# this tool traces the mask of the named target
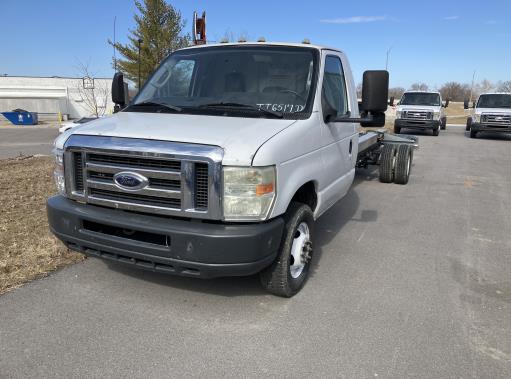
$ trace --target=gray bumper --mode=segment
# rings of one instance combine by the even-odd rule
[[[430,130],[437,129],[440,127],[440,121],[438,120],[414,120],[400,119],[396,119],[394,125],[399,128],[422,129],[426,129]]]
[[[471,127],[471,130],[478,132],[480,132],[485,131],[490,132],[511,133],[511,125],[509,126],[505,126],[501,127],[493,125],[494,124],[475,123],[473,122],[470,127]]]
[[[276,256],[280,243],[284,222],[280,217],[265,223],[241,224],[207,223],[188,220],[139,214],[78,203],[61,196],[55,196],[48,199],[47,206],[48,219],[51,231],[71,249],[92,256],[127,264],[144,269],[173,274],[206,278],[226,276],[242,276],[254,274],[271,264]]]

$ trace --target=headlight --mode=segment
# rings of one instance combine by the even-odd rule
[[[64,171],[64,167],[63,150],[59,149],[54,149],[55,160],[54,173],[54,178],[58,193],[62,195],[66,194],[65,182]]]
[[[434,112],[433,115],[433,119],[435,120],[439,120],[440,118],[440,112]]]
[[[275,167],[269,167],[258,168],[250,167],[223,167],[223,177],[224,193],[223,200],[224,216],[225,220],[262,220],[266,219],[274,200],[276,191],[276,178]]]
[[[402,117],[402,111],[397,111],[396,114],[396,118],[398,119]]]
[[[474,114],[473,117],[473,122],[479,123],[481,120],[481,114]]]

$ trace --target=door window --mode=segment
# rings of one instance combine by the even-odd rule
[[[345,115],[348,111],[346,94],[346,87],[344,74],[341,61],[337,56],[327,56],[325,62],[325,70],[324,72],[322,98],[324,111],[329,108],[334,110],[337,114],[337,116]]]

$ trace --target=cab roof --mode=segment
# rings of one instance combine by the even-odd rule
[[[249,41],[245,42],[237,42],[219,43],[205,44],[201,45],[197,45],[186,47],[179,50],[197,49],[211,47],[241,46],[280,46],[289,47],[306,48],[310,48],[320,50],[326,50],[335,51],[344,54],[342,50],[325,46],[312,44],[308,43],[298,43],[276,42],[264,42]]]

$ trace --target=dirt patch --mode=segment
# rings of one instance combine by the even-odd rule
[[[0,247],[0,294],[35,278],[41,277],[58,268],[84,259],[82,255],[69,250],[50,233],[47,221],[45,204],[47,198],[56,192],[53,180],[53,157],[27,157],[0,161]]]

